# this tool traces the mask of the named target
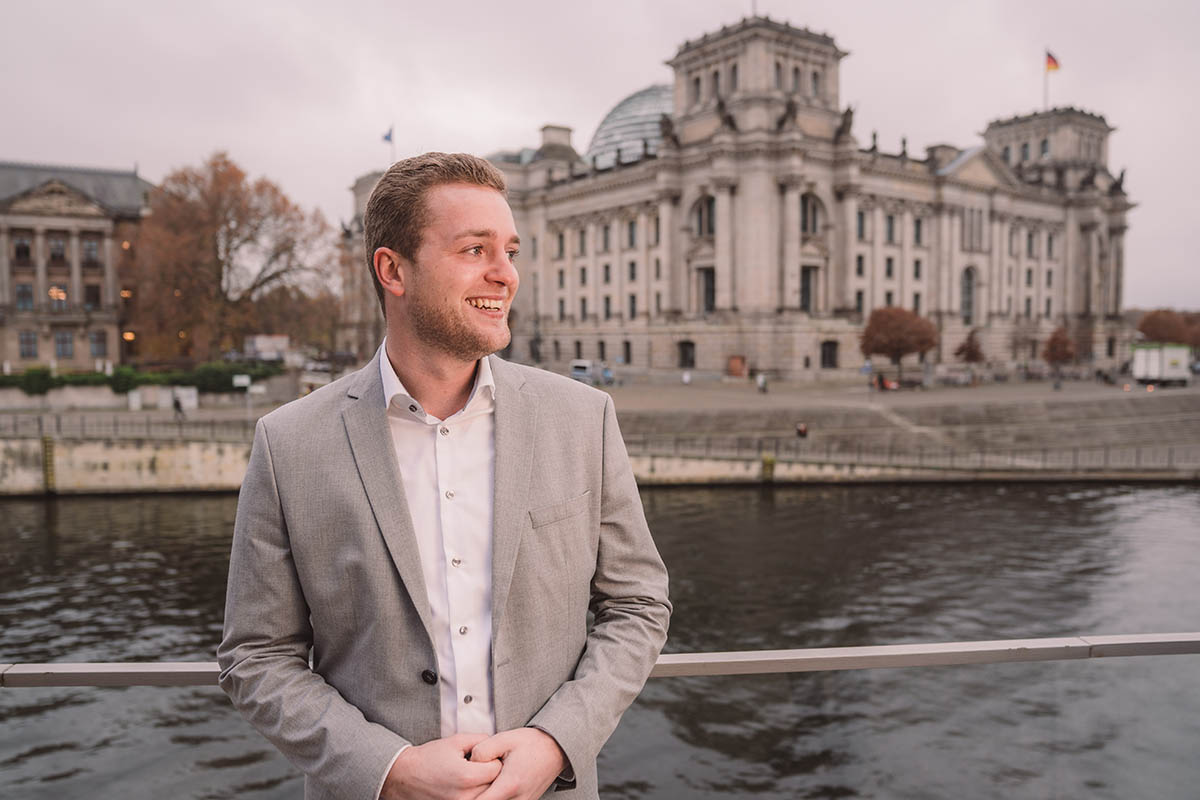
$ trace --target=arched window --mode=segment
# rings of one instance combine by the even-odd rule
[[[774,65],[774,85],[776,89],[782,89],[783,85],[783,69],[780,62],[776,61]]]
[[[821,96],[822,92],[821,87],[821,76],[819,71],[813,70],[811,77],[811,84],[812,94],[815,98]]]
[[[1043,158],[1048,158],[1050,154],[1050,149],[1048,139],[1043,138],[1040,143],[1039,149],[1040,151],[1040,156]]]
[[[805,193],[800,197],[801,207],[801,232],[806,235],[815,235],[820,233],[824,214],[821,202],[813,193]]]
[[[730,91],[735,92],[738,87],[738,67],[735,62],[730,69]]]
[[[974,267],[968,267],[963,271],[961,283],[961,312],[963,324],[969,326],[974,324],[975,289],[976,281],[976,276]]]
[[[711,195],[703,195],[696,203],[693,208],[692,217],[694,221],[694,232],[697,237],[713,236],[715,232],[715,198]]]
[[[701,81],[700,77],[694,77],[692,83],[692,104],[699,103],[701,98]]]
[[[797,93],[801,92],[801,71],[799,67],[794,67],[792,73],[792,92]]]
[[[714,97],[720,97],[720,71],[714,70],[711,77],[712,85],[712,93]]]

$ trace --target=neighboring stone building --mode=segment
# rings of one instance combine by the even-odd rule
[[[134,172],[0,162],[0,359],[7,370],[20,371],[32,366],[53,365],[61,371],[89,370],[120,359],[119,319],[121,262],[128,257],[136,226],[148,207],[148,192],[153,186]]]
[[[974,327],[988,360],[1002,369],[1038,362],[1044,341],[1059,324],[1069,326],[1084,357],[1105,368],[1128,358],[1129,329],[1120,319],[1126,213],[1133,206],[1107,167],[1107,136],[1112,130],[1101,116],[1068,108],[992,122],[977,147],[935,145],[916,155],[860,146],[850,110],[839,105],[839,63],[846,54],[828,37],[757,16],[685,44],[669,62],[676,82],[640,90],[618,103],[601,123],[583,157],[571,146],[571,129],[545,125],[540,146],[489,155],[506,174],[523,252],[517,262],[523,279],[511,322],[514,335],[509,357],[561,370],[571,358],[603,359],[630,372],[740,374],[756,369],[799,380],[853,375],[864,362],[857,343],[866,316],[878,306],[903,305],[933,320],[941,332],[935,358],[945,363]],[[383,332],[370,280],[360,254],[347,282],[350,313],[345,329],[361,357],[370,354]],[[347,243],[362,253],[361,213],[380,172],[355,182],[355,219],[347,230]]]
[[[350,223],[343,223],[340,278],[341,286],[341,313],[335,336],[335,349],[340,359],[361,362],[372,356],[384,336],[384,322],[371,276],[367,269],[364,253],[363,215],[371,192],[383,173],[378,171],[361,176],[351,188],[354,205]]]

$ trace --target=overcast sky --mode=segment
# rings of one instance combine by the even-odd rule
[[[394,123],[397,158],[431,149],[487,152],[538,143],[540,125],[551,122],[573,127],[575,148],[583,152],[604,114],[628,93],[672,77],[664,63],[683,42],[750,14],[751,0],[608,0],[604,2],[351,2],[328,2],[46,2],[7,4],[0,29],[0,160],[131,168],[155,183],[174,168],[198,164],[216,150],[225,150],[249,173],[273,178],[297,203],[322,209],[333,224],[351,215],[350,185],[358,175],[387,166],[391,152],[381,137]],[[1057,2],[1053,0],[824,2],[757,0],[757,12],[831,35],[849,55],[841,64],[841,102],[856,106],[855,134],[864,147],[877,129],[881,148],[894,152],[905,135],[913,154],[938,141],[971,147],[988,121],[1041,108],[1043,53],[1048,46],[1062,65],[1050,78],[1051,102],[1102,113],[1117,130],[1110,139],[1110,170],[1128,169],[1125,187],[1134,203],[1126,251],[1127,306],[1200,308],[1200,272],[1194,254],[1200,180],[1200,109],[1195,88],[1200,77],[1200,2]]]

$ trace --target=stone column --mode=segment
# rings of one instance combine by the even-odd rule
[[[1124,284],[1123,278],[1124,260],[1124,246],[1123,242],[1126,226],[1110,227],[1110,258],[1109,269],[1111,278],[1110,305],[1106,312],[1113,314],[1119,314],[1121,310]]]
[[[723,310],[736,310],[737,304],[735,266],[734,262],[733,197],[735,182],[729,179],[717,179],[714,183],[717,191],[716,198],[715,268],[716,272],[716,308]]]
[[[854,279],[855,255],[858,246],[857,225],[858,199],[852,188],[848,187],[845,192],[842,207],[843,212],[841,266],[838,270],[839,280],[834,288],[835,293],[831,300],[833,306],[848,309],[853,309],[853,293],[850,288]]]
[[[47,260],[48,256],[45,229],[38,226],[34,232],[34,243],[33,254],[35,270],[34,299],[34,309],[40,311],[46,309],[48,304],[48,293]]]
[[[787,175],[780,180],[784,190],[783,194],[782,233],[783,243],[779,285],[781,292],[779,306],[783,308],[795,309],[800,307],[800,279],[801,227],[800,200],[802,184],[801,175]],[[813,310],[815,310],[816,297],[812,296]]]
[[[653,278],[651,258],[649,254],[652,230],[651,217],[646,208],[642,207],[639,211],[637,219],[639,228],[642,234],[639,240],[638,257],[640,272],[635,291],[638,295],[638,317],[650,318],[652,299],[652,282]]]
[[[73,309],[82,308],[84,303],[81,266],[80,237],[78,228],[70,229],[69,247],[70,288],[69,307]]]
[[[104,290],[103,305],[112,308],[117,306],[119,291],[117,285],[117,275],[112,235],[111,231],[105,233],[103,243],[104,275]]]
[[[664,305],[665,310],[682,311],[685,306],[683,299],[686,288],[684,264],[675,264],[674,256],[675,222],[674,210],[678,197],[678,193],[660,191],[657,197],[661,236],[659,254],[666,277],[666,301]]]
[[[871,311],[882,304],[883,294],[880,285],[883,279],[883,268],[881,254],[881,246],[884,235],[884,219],[885,215],[881,205],[877,203],[871,211],[870,231],[871,235],[870,254],[866,268],[867,290],[864,306],[864,322],[869,315]]]
[[[897,306],[901,308],[912,309],[912,293],[911,288],[914,284],[912,278],[913,244],[913,216],[911,206],[906,202],[899,217],[900,227],[899,233],[901,253],[899,258],[900,262],[897,266]]]
[[[15,299],[12,294],[12,279],[10,261],[10,247],[9,228],[5,225],[0,224],[0,305],[15,303]]]

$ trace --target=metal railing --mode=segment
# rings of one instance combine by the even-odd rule
[[[888,444],[839,440],[810,441],[789,437],[632,435],[625,438],[629,455],[696,458],[757,459],[768,457],[783,463],[816,463],[924,469],[1075,472],[1096,471],[1128,471],[1143,472],[1200,469],[1200,443],[1163,445],[1098,445],[1069,447],[977,448],[919,446],[903,448]]]
[[[1087,636],[968,642],[729,652],[661,654],[650,677],[716,676],[890,668],[902,668],[1089,659],[1096,658],[1200,654],[1200,633]],[[216,685],[219,668],[215,662],[126,662],[118,663],[54,663],[0,664],[0,688],[64,687],[199,686]]]
[[[253,439],[254,422],[243,419],[175,419],[165,416],[118,414],[65,415],[61,414],[37,415],[0,414],[0,437],[23,438],[38,438],[46,436],[87,439],[171,439],[192,441],[249,442]]]

